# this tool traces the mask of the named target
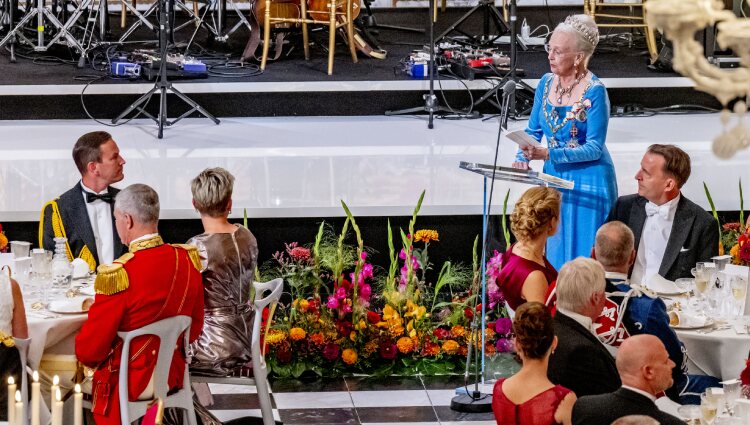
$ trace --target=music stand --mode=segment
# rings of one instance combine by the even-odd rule
[[[496,180],[501,180],[518,183],[564,189],[573,189],[574,182],[562,179],[532,170],[527,170],[461,161],[458,168],[483,175],[483,209],[482,232],[481,279],[481,303],[482,307],[481,326],[473,322],[472,328],[486,329],[485,317],[486,313],[486,279],[487,235],[489,219],[489,206],[491,202],[488,198],[488,184]],[[481,330],[481,373],[479,367],[475,367],[475,380],[474,391],[453,398],[451,404],[453,410],[468,412],[476,412],[491,411],[492,395],[482,395],[479,389],[480,373],[482,382],[484,381],[485,366],[485,333]],[[471,355],[473,338],[470,338],[467,357],[467,370],[465,376],[465,387],[468,387],[468,367]],[[475,361],[479,362],[479,352]]]
[[[159,49],[160,55],[159,76],[153,88],[146,93],[125,109],[122,113],[112,120],[112,124],[115,124],[136,109],[141,113],[153,120],[158,124],[158,138],[162,140],[164,126],[171,126],[196,111],[208,118],[218,125],[221,122],[196,102],[173,87],[172,83],[167,79],[167,33],[171,30],[166,10],[168,0],[157,0],[159,17]],[[167,108],[167,92],[171,92],[192,108],[172,121],[168,121]],[[145,108],[148,104],[152,95],[159,91],[159,109],[158,116],[154,116],[146,111]]]

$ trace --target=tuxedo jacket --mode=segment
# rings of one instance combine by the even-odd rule
[[[692,202],[683,195],[680,199],[675,214],[672,229],[659,269],[659,274],[669,280],[675,280],[679,278],[688,278],[692,276],[690,272],[697,262],[710,261],[711,257],[718,255],[718,248],[719,238],[717,224],[713,217],[701,207]],[[647,217],[645,207],[648,201],[644,197],[634,194],[618,198],[608,217],[607,221],[620,221],[624,223],[633,231],[635,238],[634,242],[636,251],[639,247],[645,221]]]
[[[613,358],[602,343],[587,329],[565,314],[557,311],[553,320],[555,333],[558,338],[558,344],[549,361],[548,376],[553,383],[561,385],[571,390],[579,397],[587,395],[593,395],[611,392],[620,387],[621,383]]]
[[[577,425],[595,425],[610,424],[621,417],[631,415],[645,415],[653,418],[663,425],[684,425],[685,422],[659,409],[652,400],[643,395],[625,388],[620,388],[612,393],[582,397],[577,400],[574,406],[572,414],[572,424]]]
[[[87,212],[86,203],[82,194],[83,189],[80,182],[56,199],[44,205],[39,226],[39,246],[47,250],[54,251],[55,245],[53,238],[60,236],[67,237],[69,250],[69,259],[81,258],[89,263],[90,269],[94,270],[99,263],[99,258],[92,226]],[[115,227],[115,221],[113,216],[112,223],[114,258],[118,258],[127,251],[127,247],[123,245]],[[120,191],[113,187],[108,187],[108,192],[114,196]],[[115,204],[110,204],[111,212]]]

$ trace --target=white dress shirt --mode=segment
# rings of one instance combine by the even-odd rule
[[[650,202],[646,204],[647,216],[642,231],[638,248],[636,259],[630,281],[634,284],[644,285],[653,275],[658,274],[661,264],[672,229],[675,213],[681,196],[679,194],[677,197],[662,205],[658,206]]]
[[[81,180],[81,185],[83,189],[82,193],[91,225],[95,240],[99,264],[111,264],[114,260],[114,240],[111,205],[104,201],[98,199],[90,203],[86,202],[86,196],[85,192],[100,194],[106,194],[108,189],[98,193],[84,185]]]
[[[563,308],[558,305],[556,308],[558,312],[562,313],[575,321],[591,332],[596,338],[597,335],[591,318],[577,313]]]

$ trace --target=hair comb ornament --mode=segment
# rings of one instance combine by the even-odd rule
[[[598,43],[599,39],[599,34],[597,30],[592,30],[585,25],[577,16],[573,15],[566,17],[564,23],[574,28],[578,33],[582,34],[587,41],[594,47],[596,47]]]

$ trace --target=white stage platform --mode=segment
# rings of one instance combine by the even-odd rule
[[[373,117],[321,117],[225,118],[218,127],[205,119],[187,119],[166,130],[164,140],[155,139],[156,127],[151,121],[139,120],[111,129],[90,121],[3,121],[0,148],[0,222],[38,220],[41,205],[70,188],[79,178],[71,158],[71,149],[77,137],[88,131],[107,130],[112,133],[126,159],[125,180],[116,186],[139,182],[150,184],[161,194],[162,218],[198,218],[191,206],[190,181],[202,168],[224,166],[236,176],[233,217],[241,217],[245,207],[251,217],[320,217],[344,215],[339,202],[344,199],[356,215],[383,216],[409,215],[422,189],[428,190],[421,213],[435,215],[481,214],[482,177],[457,168],[460,161],[492,163],[498,125],[495,120],[436,120],[435,129],[426,129],[426,117]],[[728,162],[714,157],[709,146],[720,128],[718,114],[702,115],[666,115],[643,118],[613,118],[610,122],[607,144],[616,165],[620,195],[636,191],[634,176],[645,148],[652,143],[675,143],[687,151],[693,159],[693,173],[683,193],[708,209],[701,182],[707,182],[719,210],[739,210],[737,183],[750,167],[750,152],[741,152]],[[509,165],[516,150],[512,141],[502,140],[500,165]],[[508,184],[497,184],[494,211],[498,212]],[[526,189],[517,184],[510,190],[513,199]],[[524,126],[525,122],[511,122],[512,129]]]

